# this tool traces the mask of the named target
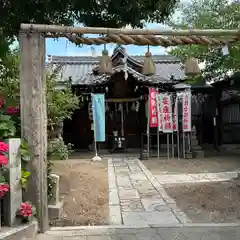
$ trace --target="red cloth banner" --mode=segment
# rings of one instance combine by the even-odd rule
[[[157,91],[157,90],[153,88],[149,88],[149,116],[150,124],[150,128],[153,128],[158,127],[158,120],[157,103],[156,99]]]

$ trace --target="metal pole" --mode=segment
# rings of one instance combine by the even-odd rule
[[[160,147],[159,144],[160,146],[159,139],[159,130],[157,127],[157,143],[158,157],[159,160],[160,156]]]
[[[171,143],[172,149],[172,159],[174,159],[174,132],[172,132],[171,136],[172,134],[172,145]]]
[[[124,137],[124,118],[123,105],[124,104],[120,103],[120,108],[121,112],[120,110],[121,114],[121,137]]]
[[[98,156],[97,143],[95,139],[95,136],[94,138],[94,143],[95,153],[95,157],[99,157]],[[94,133],[94,135],[95,135],[95,134]]]
[[[167,155],[169,161],[170,155],[169,142],[169,135],[167,132]]]
[[[148,101],[148,112],[147,116],[148,114],[147,125],[147,145],[148,155],[150,158],[150,122],[149,107],[149,98]]]
[[[171,138],[172,142],[171,140],[172,152],[172,159],[174,159],[174,131],[173,126],[174,118],[173,120],[174,116],[174,112],[175,114],[174,107],[175,105],[173,99],[174,101],[173,97],[173,93],[171,96],[172,96],[171,100],[172,98],[171,104],[172,102],[171,106],[172,104],[171,113],[172,117],[171,118],[172,132],[171,136],[172,134],[172,140]]]
[[[92,159],[94,161],[101,161],[102,159],[102,158],[98,156],[97,144],[96,139],[96,131],[95,130],[96,130],[94,126],[94,140],[95,155]],[[94,106],[92,101],[92,106],[94,112]],[[94,118],[93,125],[95,120]]]
[[[185,139],[184,124],[184,115],[183,111],[184,103],[184,99],[182,99],[182,138],[183,152],[183,158],[185,159],[186,158],[185,153]]]
[[[94,161],[101,161],[102,159],[102,158],[98,156],[98,152],[96,138],[95,127],[94,129],[94,141],[95,155],[92,159]]]
[[[160,105],[159,100],[159,96],[158,87],[157,89],[157,93],[156,97],[157,109],[158,122],[157,133],[157,145],[158,157],[159,160],[160,156],[160,149],[159,134],[160,119],[159,109],[160,111],[159,107],[159,103]]]
[[[178,96],[176,92],[175,106],[174,111],[175,109],[174,114],[176,114],[176,123],[177,139],[177,151],[178,159],[180,159],[180,142],[179,127],[179,116],[178,101]]]
[[[190,136],[191,132],[188,132],[187,135],[188,145],[188,149],[190,153],[191,150],[191,143]]]
[[[179,129],[177,132],[177,149],[178,155],[178,159],[180,159],[180,140]]]
[[[182,136],[183,146],[183,157],[185,160],[185,132],[182,132]]]
[[[97,141],[96,143],[95,130],[94,132],[94,141],[95,155],[92,159],[94,161],[101,161],[102,159],[102,158],[98,156]]]

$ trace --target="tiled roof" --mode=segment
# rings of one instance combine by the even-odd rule
[[[89,62],[97,62],[97,64],[100,60],[101,56],[96,57],[88,56],[59,56],[49,55],[48,58],[48,62],[70,63]],[[175,56],[171,55],[152,55],[153,60],[156,62],[168,61],[172,61],[176,62],[181,60]],[[144,56],[134,55],[136,56],[129,56],[132,58],[136,60],[136,61],[143,62],[144,60]]]
[[[112,76],[110,75],[105,74],[99,75],[95,75],[91,72],[92,73],[89,73],[82,78],[78,79],[75,83],[76,84],[91,84],[93,85],[99,83],[103,83],[107,81]],[[129,67],[127,67],[127,72],[137,79],[139,81],[149,82],[154,83],[164,83],[169,81],[169,80],[157,75],[153,76],[146,76],[136,71]],[[120,65],[118,66],[113,68],[112,70],[113,74],[116,73],[125,71],[124,70],[124,65]]]
[[[72,83],[73,85],[84,84],[91,84],[95,82],[99,82],[100,79],[103,80],[103,75],[95,77],[92,73],[93,69],[97,67],[99,63],[100,57],[94,57],[70,56],[72,57],[66,56],[48,56],[48,64],[53,65],[61,65],[61,73],[59,77],[59,82],[68,80],[71,76]],[[152,79],[152,82],[156,83],[163,81],[170,81],[171,77],[177,80],[185,79],[185,76],[183,68],[179,59],[174,56],[168,55],[152,55],[153,59],[155,63],[156,69],[156,75],[148,78],[148,80]],[[137,63],[141,65],[144,60],[144,56],[130,56],[129,58]],[[137,72],[133,70],[128,69],[128,70],[131,75],[133,71],[139,76],[139,79],[147,79],[147,77],[142,74]],[[122,71],[121,67],[118,66],[116,71]]]

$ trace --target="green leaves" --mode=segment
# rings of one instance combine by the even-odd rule
[[[10,119],[12,118],[6,115],[2,115],[2,117],[0,113],[0,136],[3,138],[7,138],[15,136],[16,131],[15,122]]]
[[[31,173],[32,172],[27,171],[22,168],[21,171],[21,177],[20,182],[23,189],[25,189],[27,186],[28,178],[30,177]]]
[[[24,190],[27,186],[28,180],[31,174],[31,172],[25,170],[25,166],[26,167],[28,163],[31,159],[29,151],[29,147],[27,141],[22,139],[19,151],[20,151],[22,166],[21,173],[21,177],[20,182],[22,186],[22,187]]]
[[[47,74],[47,79],[46,77],[47,85],[47,107],[48,123],[48,127],[50,130],[62,123],[64,119],[69,119],[72,115],[75,110],[75,109],[79,108],[79,99],[76,95],[72,93],[71,87],[70,85],[66,85],[66,87],[64,91],[60,91],[56,90],[57,84],[57,79],[59,72],[62,68],[58,68],[56,69],[51,69]]]
[[[31,160],[30,156],[29,149],[27,141],[23,140],[22,141],[20,147],[20,152],[22,161],[27,162]]]
[[[33,0],[23,1],[20,5],[18,0],[5,0],[4,4],[0,4],[0,32],[2,29],[2,38],[3,40],[1,44],[3,52],[7,52],[9,48],[8,41],[13,41],[18,35],[19,28],[21,23],[55,24],[64,24],[66,25],[81,24],[89,26],[114,27],[122,27],[130,24],[134,27],[142,27],[144,22],[148,21],[157,22],[163,22],[173,13],[175,5],[180,1],[178,0],[127,0],[116,1],[114,0],[103,0],[99,1],[95,0],[84,1],[74,0],[39,0],[37,1]]]
[[[53,160],[67,160],[72,151],[72,146],[71,144],[65,145],[64,141],[62,139],[56,138],[57,139],[50,140],[48,144],[48,150],[47,154],[50,159]]]
[[[0,183],[5,183],[6,181],[6,180],[2,173],[0,173]]]
[[[231,29],[238,28],[240,24],[240,4],[229,3],[227,0],[192,0],[194,1],[180,5],[179,10],[181,13],[179,18],[169,23],[170,26],[177,28],[179,27],[187,29],[190,24],[192,28],[198,28],[202,29],[205,28]],[[172,49],[169,53],[180,57],[184,62],[189,57],[197,57],[200,61],[206,63],[203,72],[204,77],[208,80],[214,79],[218,80],[225,76],[230,71],[235,71],[239,69],[240,65],[240,46],[237,42],[229,46],[229,55],[223,56],[221,49],[222,46],[217,46],[213,47],[209,46],[192,45],[180,46]]]

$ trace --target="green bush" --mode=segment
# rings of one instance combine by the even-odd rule
[[[69,156],[72,152],[72,144],[69,144],[65,145],[64,140],[63,142],[62,138],[56,138],[54,139],[49,141],[48,144],[48,150],[47,154],[49,159],[52,160],[67,160]]]

